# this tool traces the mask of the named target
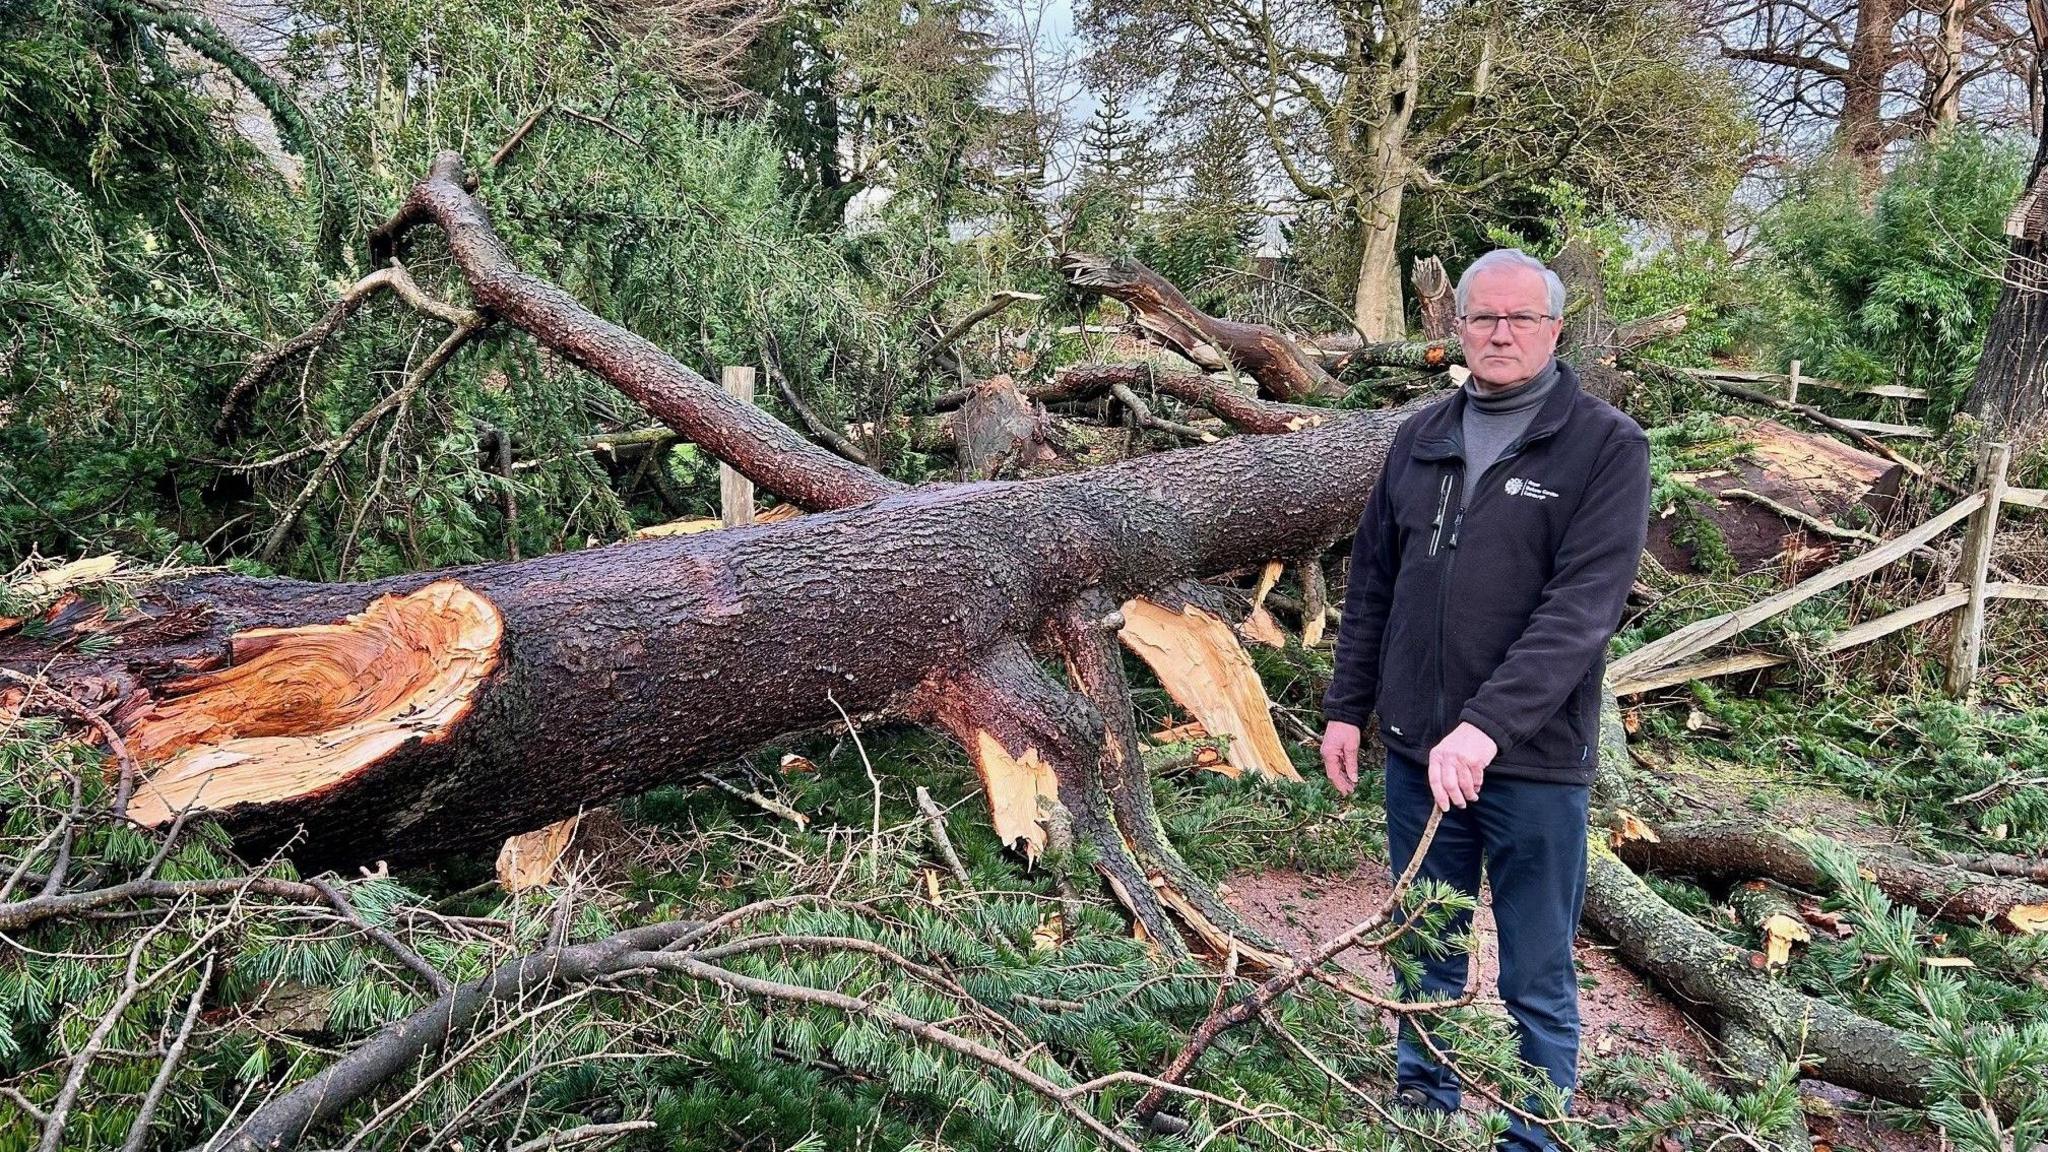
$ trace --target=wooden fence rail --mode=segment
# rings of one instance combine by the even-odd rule
[[[1789,658],[1771,653],[1747,653],[1696,660],[1708,649],[1844,583],[1875,573],[1964,521],[1969,523],[1959,581],[1937,596],[1844,630],[1823,646],[1830,653],[1865,644],[1921,622],[1952,613],[1958,614],[1949,653],[1946,686],[1951,695],[1963,699],[1973,690],[1980,659],[1985,604],[1998,599],[2048,601],[2048,586],[1986,580],[2001,507],[2048,510],[2048,490],[2008,488],[2005,481],[2011,451],[2005,444],[1987,445],[1979,464],[1980,489],[1911,530],[1845,562],[1746,607],[1685,626],[1618,659],[1608,669],[1608,689],[1616,695],[1627,695],[1713,677],[1787,664]]]
[[[1865,385],[1821,379],[1803,375],[1800,361],[1792,360],[1787,373],[1778,373],[1707,368],[1680,368],[1678,372],[1698,378],[1748,385],[1767,384],[1783,385],[1787,402],[1799,404],[1801,387],[1816,387],[1836,391],[1906,401],[1927,401],[1927,390],[1899,385]],[[1930,439],[1935,433],[1925,426],[1831,417],[1841,424],[1872,435]]]

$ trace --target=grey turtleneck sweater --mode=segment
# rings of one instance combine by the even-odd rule
[[[1489,393],[1480,391],[1476,378],[1468,377],[1463,387],[1466,398],[1463,420],[1465,466],[1461,504],[1470,504],[1475,483],[1509,446],[1527,430],[1546,397],[1559,379],[1557,361],[1553,357],[1534,378],[1506,390]]]

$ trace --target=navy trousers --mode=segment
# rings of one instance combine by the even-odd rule
[[[1476,803],[1447,812],[1418,874],[1477,898],[1483,865],[1490,882],[1499,953],[1499,991],[1515,1024],[1522,1061],[1546,1073],[1567,1097],[1576,1085],[1579,1021],[1573,942],[1585,895],[1589,787],[1487,775]],[[1424,765],[1390,752],[1384,781],[1391,865],[1396,877],[1407,867],[1434,804]],[[1450,1112],[1460,1105],[1457,1075],[1436,1061],[1404,1022],[1397,1057],[1397,1085],[1419,1089],[1434,1106]],[[1461,952],[1439,957],[1424,952],[1421,984],[1399,989],[1410,1000],[1454,999],[1463,992],[1469,957]],[[1546,1152],[1554,1146],[1543,1129],[1513,1118],[1505,1148]],[[1468,930],[1469,914],[1448,928],[1453,935]],[[1532,1100],[1523,1110],[1543,1115]]]

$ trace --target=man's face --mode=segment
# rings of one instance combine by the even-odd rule
[[[1530,268],[1494,266],[1472,278],[1459,331],[1466,366],[1484,391],[1496,391],[1520,384],[1536,376],[1553,356],[1561,329],[1561,319],[1549,317],[1546,279]]]

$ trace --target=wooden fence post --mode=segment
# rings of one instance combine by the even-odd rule
[[[1801,380],[1802,362],[1796,358],[1790,361],[1788,377],[1787,400],[1791,403],[1798,403]]]
[[[1986,586],[2000,506],[2005,492],[2010,453],[2009,444],[1996,443],[1985,446],[1979,462],[1979,484],[1986,497],[1984,506],[1973,516],[1965,539],[1960,576],[1965,583],[1968,599],[1955,617],[1944,688],[1952,699],[1966,699],[1974,688],[1980,658]]]
[[[721,518],[724,528],[754,524],[754,483],[726,464],[720,463]],[[723,369],[721,382],[727,395],[748,404],[753,403],[756,373],[754,367],[728,366]]]

